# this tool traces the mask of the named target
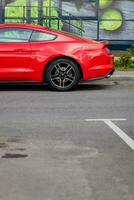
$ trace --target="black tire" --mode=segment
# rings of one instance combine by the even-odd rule
[[[60,58],[51,62],[48,66],[45,73],[45,79],[48,84],[48,85],[51,90],[64,91],[68,91],[74,89],[77,85],[80,79],[80,71],[78,66],[77,63],[76,63],[70,59],[66,58]]]

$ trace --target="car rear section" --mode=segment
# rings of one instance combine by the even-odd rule
[[[88,43],[84,44],[81,51],[81,57],[79,54],[79,58],[81,58],[81,65],[83,72],[83,79],[85,80],[89,80],[106,78],[110,77],[113,73],[115,68],[114,65],[114,57],[111,53],[109,49],[107,48],[108,44],[108,42],[95,42],[97,41],[90,42],[90,40],[86,39],[84,40]]]
[[[114,56],[113,56],[108,48],[108,44],[110,44],[106,41],[101,41],[103,42],[95,41],[90,39],[78,37],[68,34],[59,32],[55,32],[59,34],[59,35],[56,40],[59,42],[59,49],[63,49],[59,52],[62,52],[64,56],[67,56],[73,59],[78,63],[81,68],[82,72],[82,76],[83,80],[92,80],[96,79],[109,78],[113,73],[115,68],[114,65]],[[62,45],[61,42],[60,42],[62,39]]]
[[[50,41],[35,43],[31,43],[31,45],[33,52],[34,56],[31,57],[34,58],[34,65],[38,66],[40,65],[39,69],[39,73],[34,74],[37,76],[37,74],[40,76],[36,77],[39,81],[43,77],[43,81],[47,81],[44,78],[46,75],[47,68],[51,65],[51,62],[55,61],[55,60],[63,58],[75,62],[75,63],[80,71],[80,78],[84,80],[89,80],[100,79],[111,76],[114,71],[114,63],[113,65],[114,58],[113,56],[107,47],[108,46],[108,42],[100,42],[89,39],[78,37],[65,33],[53,30],[47,29],[44,31],[57,36],[54,40]],[[36,51],[37,47],[41,51]],[[41,59],[36,59],[39,58]]]

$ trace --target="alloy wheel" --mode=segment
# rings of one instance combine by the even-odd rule
[[[75,72],[74,68],[71,64],[64,62],[59,62],[61,63],[56,63],[51,70],[50,74],[50,78],[52,82],[56,87],[65,88],[66,88],[72,85],[75,79]]]

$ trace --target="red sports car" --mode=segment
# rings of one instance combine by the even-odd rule
[[[49,87],[54,90],[62,91],[66,91],[74,88],[78,83],[80,79],[87,80],[99,79],[103,78],[108,77],[113,74],[114,69],[113,60],[113,56],[107,48],[108,42],[100,42],[94,41],[90,39],[80,38],[66,33],[53,30],[41,26],[28,24],[1,24],[0,27],[0,82],[18,82],[22,81],[27,82],[33,82],[48,83]]]

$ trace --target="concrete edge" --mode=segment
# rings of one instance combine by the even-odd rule
[[[116,81],[132,81],[133,80],[134,82],[134,71],[115,71],[112,77],[109,78],[109,80]]]

